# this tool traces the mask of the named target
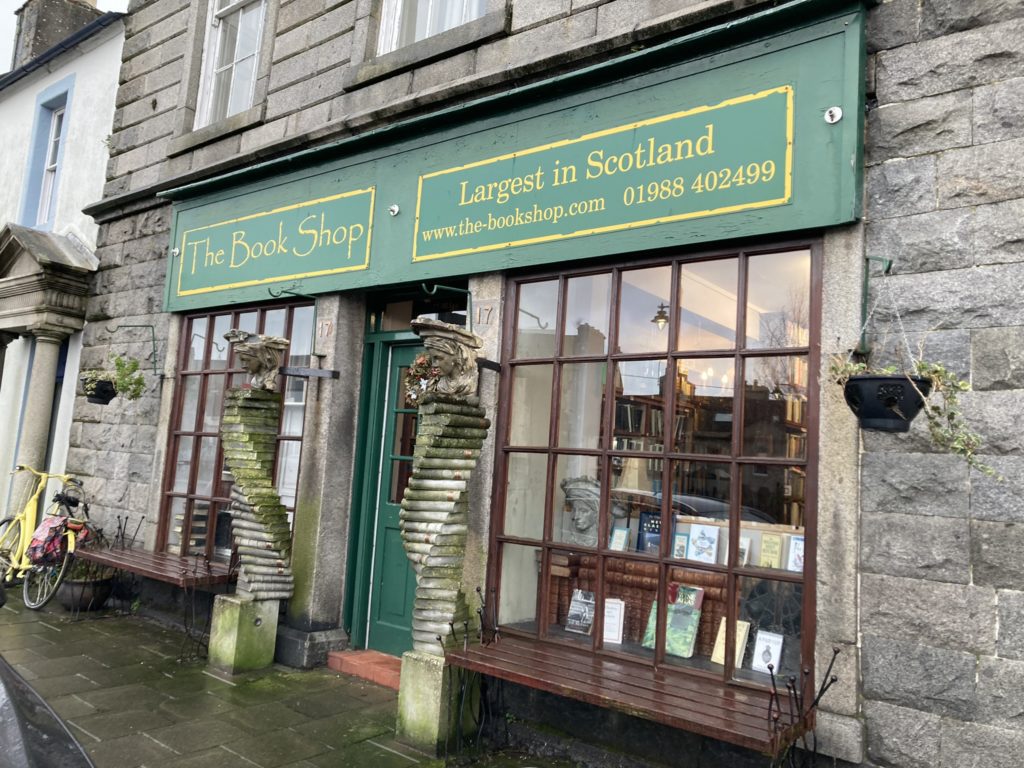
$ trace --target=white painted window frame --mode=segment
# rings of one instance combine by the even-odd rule
[[[260,57],[267,15],[268,0],[234,0],[221,9],[217,9],[217,0],[209,0],[209,6],[207,15],[208,23],[206,28],[201,71],[199,108],[197,112],[194,128],[198,129],[219,121],[253,106],[256,82],[259,78]],[[244,108],[233,113],[214,117],[212,111],[215,100],[214,87],[218,73],[227,69],[235,69],[241,62],[233,53],[230,63],[218,69],[216,63],[220,55],[222,21],[236,13],[241,13],[246,9],[256,4],[260,6],[260,19],[256,34],[257,43],[255,51],[251,56],[255,59]],[[235,85],[233,76],[230,84]]]
[[[48,223],[52,217],[52,211],[59,167],[60,153],[66,107],[62,106],[50,111],[50,122],[40,184],[39,204],[37,209],[36,224],[41,225]]]

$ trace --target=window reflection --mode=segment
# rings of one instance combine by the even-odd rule
[[[673,437],[675,450],[679,452],[730,455],[732,440],[734,379],[734,358],[681,359],[677,364],[675,385],[676,389],[676,408]]]
[[[498,617],[502,625],[527,631],[536,631],[538,610],[538,580],[542,552],[541,548],[512,544],[503,544],[501,550],[501,568],[499,594]]]
[[[802,573],[805,566],[805,468],[798,466],[748,465],[743,468],[741,497],[744,510],[753,509],[757,510],[759,524],[745,525],[741,535],[746,542],[746,560],[737,564]]]
[[[563,345],[562,354],[569,356],[596,355],[606,354],[608,347],[608,337],[611,279],[610,273],[601,274],[570,279],[567,286],[565,319],[563,333]]]
[[[560,408],[558,416],[558,446],[565,448],[597,449],[601,446],[606,362],[566,364],[562,366]]]
[[[219,315],[214,320],[211,343],[210,358],[208,368],[216,370],[224,370],[228,364],[229,345],[224,335],[231,327],[231,315]]]
[[[509,439],[509,445],[526,446],[548,445],[551,420],[551,399],[553,366],[550,364],[518,366],[513,369]]]
[[[620,290],[619,309],[618,351],[627,353],[640,352],[665,352],[668,346],[668,327],[669,316],[666,311],[670,305],[671,282],[671,267],[665,266],[648,269],[634,270],[623,273]]]
[[[808,345],[809,334],[810,252],[804,250],[794,252],[766,254],[751,257],[748,262],[747,297],[746,345],[748,349],[779,348]]]
[[[615,364],[615,410],[613,420],[614,449],[626,451],[647,451],[664,452],[664,407],[662,394],[667,366],[664,360],[622,361]]]
[[[506,535],[537,539],[543,538],[545,495],[545,484],[547,468],[547,456],[543,454],[514,453],[509,455],[507,470],[507,481],[505,498],[504,531]]]
[[[744,431],[743,454],[751,456],[764,456],[802,459],[806,457],[808,362],[806,356],[789,356],[748,358],[745,364],[744,387]]]
[[[205,355],[207,328],[208,323],[206,318],[194,319],[191,324],[191,332],[189,342],[189,351],[185,366],[185,370],[202,370]]]
[[[516,321],[517,325],[514,356],[518,358],[549,357],[554,355],[555,347],[556,314],[558,302],[558,280],[551,280],[542,282],[524,284],[520,287]]]
[[[735,347],[738,270],[738,260],[731,259],[685,264],[680,267],[679,290],[680,301],[678,349],[689,350],[729,349]]]

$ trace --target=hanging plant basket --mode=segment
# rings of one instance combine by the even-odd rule
[[[86,397],[88,402],[102,405],[106,405],[117,395],[117,391],[112,381],[103,379],[95,382],[93,386],[86,391]]]
[[[919,414],[924,405],[922,395],[927,397],[932,387],[931,380],[924,377],[895,374],[891,375],[851,375],[844,385],[844,395],[846,402],[858,419],[860,428],[888,432],[908,432],[913,419]]]

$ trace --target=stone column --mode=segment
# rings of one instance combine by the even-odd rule
[[[233,674],[269,666],[274,658],[280,600],[291,598],[293,585],[290,563],[290,533],[285,509],[276,490],[272,473],[282,398],[274,389],[282,351],[287,348],[287,340],[278,337],[258,336],[231,330],[225,337],[235,344],[239,358],[253,376],[250,385],[228,390],[221,425],[221,437],[225,462],[234,480],[231,492],[232,534],[240,565],[238,586],[235,595],[218,595],[215,599],[209,647],[209,661],[212,666]]]
[[[59,351],[64,336],[57,333],[40,331],[33,333],[35,344],[25,406],[17,452],[17,463],[30,466],[44,472],[48,445]],[[12,499],[26,499],[24,492],[35,483],[35,479],[26,473],[16,476]]]
[[[0,385],[2,385],[4,368],[6,357],[6,351],[8,344],[16,338],[18,338],[15,335],[3,332],[0,332]]]
[[[417,585],[412,628],[414,650],[403,654],[396,733],[401,740],[435,753],[457,724],[448,709],[450,677],[445,675],[444,652],[455,640],[452,629],[465,635],[475,623],[468,604],[464,577],[469,501],[466,484],[476,464],[490,425],[476,395],[477,381],[476,351],[482,340],[459,327],[420,318],[413,322],[413,328],[423,339],[429,366],[419,387],[412,387],[409,396],[420,399],[412,477],[401,501],[400,526],[404,548],[416,573]],[[412,370],[424,367],[418,359]]]
[[[310,377],[308,384],[300,469],[295,505],[291,558],[296,591],[287,604],[286,623],[278,627],[276,661],[295,667],[308,668],[326,665],[329,652],[348,647],[348,633],[341,627],[346,575],[356,441],[358,408],[366,312],[363,297],[340,294],[319,298],[317,310],[318,326],[328,330],[326,337],[318,339],[323,354],[319,367],[338,370],[338,379]]]

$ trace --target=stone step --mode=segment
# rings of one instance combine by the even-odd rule
[[[370,650],[362,651],[333,651],[328,654],[327,666],[334,671],[369,681],[398,691],[401,668],[401,658]]]

